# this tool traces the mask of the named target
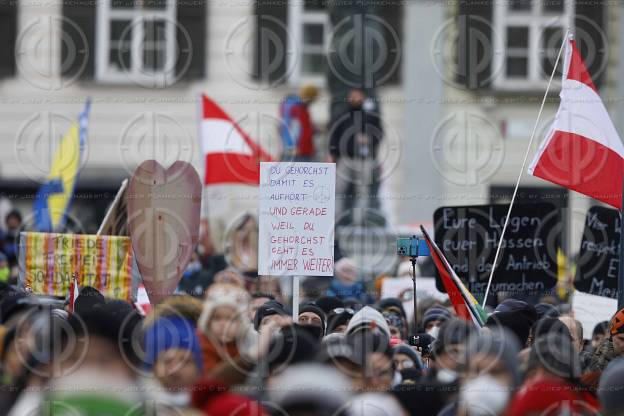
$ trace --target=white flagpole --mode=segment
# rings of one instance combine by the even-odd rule
[[[483,297],[482,307],[484,308],[486,304],[500,252],[502,243],[516,197],[520,182],[528,160],[529,155],[545,105],[547,97],[563,51],[566,44],[569,40],[570,31],[569,27],[566,31],[552,72],[539,110],[525,154],[521,169],[517,179],[503,227],[497,247],[494,260],[488,281],[484,298]]]
[[[300,275],[296,275],[292,277],[292,314],[293,322],[298,322],[299,309],[300,297]]]

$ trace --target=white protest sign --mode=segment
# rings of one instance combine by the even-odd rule
[[[610,298],[577,291],[574,292],[572,300],[572,308],[575,319],[581,322],[583,329],[584,339],[591,339],[593,329],[597,323],[604,321],[609,321],[617,311],[617,299]]]
[[[262,162],[260,169],[259,242],[258,274],[263,275],[286,276],[294,275],[333,276],[334,264],[335,176],[336,172],[334,163],[318,163]]]

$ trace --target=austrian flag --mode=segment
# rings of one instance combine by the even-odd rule
[[[271,157],[241,129],[239,125],[229,117],[222,108],[206,96],[202,94],[202,118],[200,126],[201,141],[205,159],[205,172],[204,181],[205,185],[210,185],[230,183],[255,185],[259,185],[260,161],[271,161]]]
[[[575,41],[570,39],[567,43],[565,52],[562,89],[560,94],[561,102],[554,122],[546,138],[541,145],[529,169],[530,174],[584,194],[620,209],[622,208],[622,181],[624,173],[624,147],[581,57]]]

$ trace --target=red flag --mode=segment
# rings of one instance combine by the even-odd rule
[[[270,155],[266,152],[243,131],[238,124],[231,119],[216,103],[202,94],[202,117],[200,129],[202,146],[205,158],[205,169],[204,184],[209,185],[231,183],[258,185],[260,173],[259,161],[271,161]]]
[[[70,286],[69,303],[68,307],[69,311],[69,313],[73,313],[74,311],[74,306],[76,298],[79,296],[79,289],[78,285],[77,276],[74,274],[72,278],[72,281]]]
[[[570,39],[567,44],[564,60],[562,89],[560,94],[561,102],[555,119],[546,139],[542,143],[528,170],[530,174],[584,194],[620,209],[622,204],[622,180],[624,173],[624,147],[582,59],[574,40]]]

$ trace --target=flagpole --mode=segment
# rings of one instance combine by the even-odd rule
[[[484,298],[483,297],[482,307],[485,308],[491,285],[502,245],[502,243],[516,197],[521,179],[527,163],[529,154],[537,131],[552,82],[554,78],[557,68],[559,62],[570,33],[570,29],[568,28],[565,33],[562,44],[558,53],[557,58],[555,63],[537,116],[524,157],[523,163],[515,185],[511,200],[497,247]]]

